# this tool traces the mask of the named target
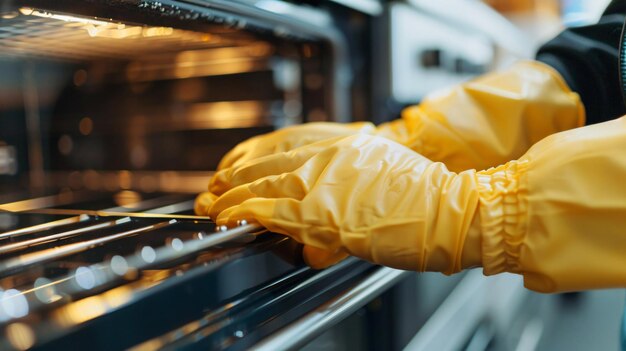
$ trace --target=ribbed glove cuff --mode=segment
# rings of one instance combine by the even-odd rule
[[[524,243],[527,227],[527,188],[526,174],[528,166],[528,160],[513,161],[501,166],[477,173],[476,178],[478,184],[480,200],[479,205],[480,225],[482,233],[482,258],[485,275],[491,275],[503,272],[521,273],[520,257],[524,249]]]

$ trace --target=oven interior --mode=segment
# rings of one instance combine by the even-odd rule
[[[335,120],[336,64],[328,42],[307,34],[276,27],[271,30],[255,25],[255,21],[213,11],[196,11],[162,3],[139,3],[133,11],[121,12],[125,6],[59,6],[61,10],[50,10],[21,2],[19,7],[3,6],[0,30],[0,68],[3,78],[0,82],[0,184],[10,187],[3,195],[19,188],[40,196],[50,189],[105,191],[129,189],[149,193],[161,190],[189,192],[203,190],[207,171],[215,169],[220,158],[237,143],[247,138],[276,128],[308,121]]]
[[[328,13],[304,6],[305,20],[273,15],[250,2],[210,1],[67,1],[4,1],[0,7],[0,287],[0,324],[2,349],[56,349],[87,345],[102,349],[135,347],[141,350],[185,346],[244,349],[350,285],[373,267],[353,259],[320,274],[302,265],[299,245],[274,234],[252,235],[258,228],[244,223],[236,228],[220,228],[193,213],[194,196],[204,188],[222,156],[241,140],[282,127],[312,121],[347,120],[351,115],[349,81],[348,59]],[[354,25],[364,27],[362,17],[356,16]]]

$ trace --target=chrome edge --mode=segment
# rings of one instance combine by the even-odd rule
[[[298,349],[346,318],[403,279],[409,276],[412,272],[381,267],[353,287],[349,289],[310,312],[303,317],[253,346],[250,350],[262,351],[285,350],[293,350]]]

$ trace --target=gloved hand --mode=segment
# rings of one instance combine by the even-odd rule
[[[266,134],[253,137],[239,144],[225,155],[220,162],[218,166],[218,170],[238,166],[250,160],[276,153],[290,150],[322,140],[343,136],[347,136],[361,133],[368,134],[373,134],[376,128],[371,122],[356,122],[347,124],[343,124],[327,122],[317,122],[287,127]]]
[[[305,262],[311,267],[317,269],[322,269],[337,263],[349,256],[348,253],[342,250],[335,251],[331,251],[304,244],[302,255]],[[214,194],[210,192],[203,192],[196,198],[194,210],[196,214],[207,215],[212,204],[219,198]]]
[[[280,152],[287,151],[322,140],[357,134],[373,134],[377,128],[370,122],[357,122],[346,124],[323,122],[317,122],[287,127],[270,133],[251,138],[241,143],[223,157],[218,166],[218,170],[239,166],[248,161]],[[308,265],[314,268],[323,268],[338,262],[348,256],[346,252],[331,253],[305,244],[303,251],[303,258]],[[209,207],[215,199],[216,195],[206,192],[199,195],[195,202],[195,212],[199,214],[207,213]]]
[[[402,269],[438,271],[449,274],[471,266],[483,266],[486,274],[511,272],[523,274],[526,287],[545,292],[626,286],[626,187],[623,182],[626,169],[626,117],[621,119],[557,134],[542,140],[518,160],[484,171],[449,172],[442,163],[433,162],[394,142],[376,136],[360,135],[323,141],[291,151],[252,160],[241,166],[220,171],[211,181],[210,192],[221,195],[209,206],[208,213],[220,224],[233,225],[241,219],[259,223],[270,230],[288,235],[301,242],[334,256],[346,252],[373,262]]]
[[[473,184],[473,170],[460,176],[448,171],[442,163],[434,163],[403,146],[383,138],[366,135],[358,135],[350,137],[330,139],[284,153],[280,153],[253,160],[243,165],[218,172],[213,178],[209,187],[211,194],[223,194],[209,207],[208,214],[220,224],[233,225],[240,218],[258,222],[269,230],[289,235],[305,245],[323,250],[330,257],[342,257],[346,252],[374,262],[400,268],[419,270],[430,269],[452,272],[460,269],[460,252],[445,251],[447,247],[463,248],[464,236],[472,220],[478,197],[478,191],[455,197],[464,184]],[[427,239],[425,231],[436,221],[439,235],[430,235]],[[310,262],[329,265],[322,258],[304,256]],[[419,258],[424,250],[431,252],[431,256]]]
[[[474,168],[481,169],[497,165],[520,156],[534,143],[551,134],[584,125],[584,109],[577,94],[571,92],[558,74],[550,67],[538,62],[521,62],[504,71],[492,73],[458,86],[430,95],[421,104],[403,110],[401,119],[386,123],[376,128],[370,123],[363,122],[348,124],[326,123],[311,123],[287,128],[253,138],[240,144],[225,156],[218,166],[218,170],[240,165],[252,159],[279,152],[291,150],[298,147],[329,138],[360,133],[380,135],[405,145],[432,160],[444,162],[449,169],[456,171]]]
[[[497,165],[520,156],[535,142],[552,133],[584,125],[584,109],[577,94],[571,92],[557,73],[550,67],[538,62],[521,62],[504,71],[492,73],[458,86],[430,96],[419,105],[406,109],[401,119],[381,125],[377,128],[367,123],[357,123],[346,125],[327,123],[314,123],[288,128],[253,138],[239,145],[225,156],[219,166],[218,170],[241,165],[248,161],[278,152],[291,150],[297,147],[333,137],[352,135],[358,133],[379,135],[407,146],[434,161],[444,162],[449,170],[482,169]],[[335,262],[346,254],[330,255],[305,247],[305,259],[312,267],[322,267]],[[210,194],[202,194],[196,202],[197,213],[206,213],[204,202],[212,203]],[[216,195],[220,195],[228,189],[223,187]]]

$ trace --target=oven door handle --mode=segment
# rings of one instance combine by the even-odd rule
[[[299,349],[318,336],[346,318],[393,286],[401,280],[409,276],[411,272],[382,267],[376,270],[355,286],[343,292],[315,309],[299,319],[256,344],[250,349],[258,351],[291,350]]]

